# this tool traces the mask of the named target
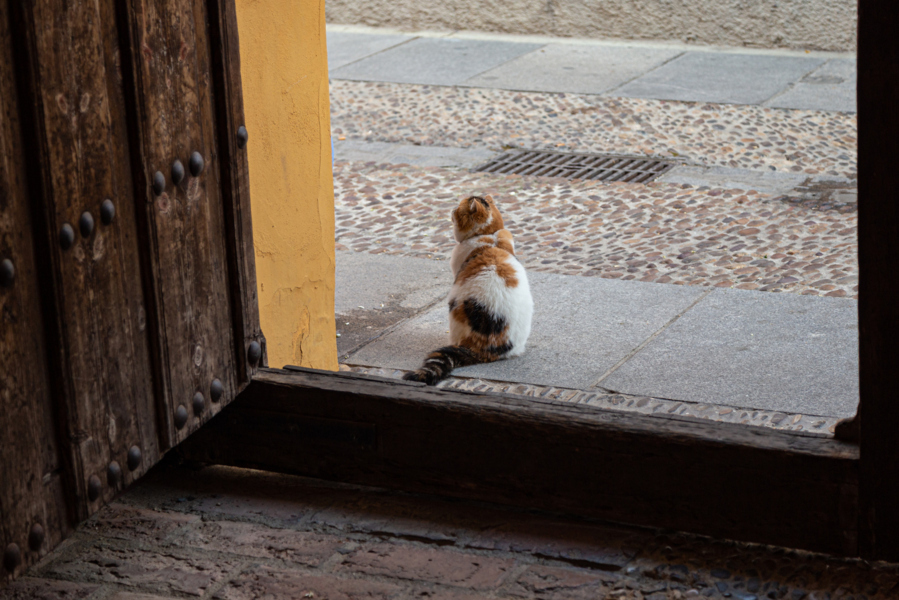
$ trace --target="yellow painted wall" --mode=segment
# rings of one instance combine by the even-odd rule
[[[333,182],[332,177],[324,0],[236,0],[241,58],[241,70],[246,124],[249,134],[250,187],[261,326],[267,341],[269,366],[280,367],[286,364],[333,370],[338,369],[334,312],[335,267]]]

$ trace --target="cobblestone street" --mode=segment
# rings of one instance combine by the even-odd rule
[[[855,214],[801,208],[753,190],[713,189],[655,182],[646,185],[468,173],[447,169],[342,163],[335,166],[338,249],[448,259],[454,245],[448,215],[463,194],[492,194],[502,208],[507,227],[515,235],[516,253],[528,269],[568,274],[680,284],[855,297],[857,289]]]
[[[684,158],[699,164],[852,178],[856,172],[857,115],[824,111],[779,109],[756,106],[685,102],[631,98],[612,98],[570,93],[541,93],[458,87],[451,87],[331,80],[332,130],[336,138],[379,140],[428,145],[469,147],[486,146],[496,149],[509,146],[588,152],[617,153]]]
[[[461,195],[491,193],[499,202],[521,258],[529,269],[588,276],[857,298],[856,219],[854,203],[815,202],[796,194],[774,194],[755,190],[659,182],[634,184],[483,174],[457,169],[337,161],[334,170],[338,249],[445,259],[452,249],[448,214]],[[609,99],[573,94],[540,94],[478,89],[335,81],[332,85],[332,128],[337,146],[343,138],[453,147],[485,146],[499,151],[505,146],[674,157],[696,165],[738,168],[844,181],[855,176],[855,114],[631,99]]]

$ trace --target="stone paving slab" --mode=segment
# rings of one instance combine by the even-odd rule
[[[534,323],[526,354],[522,357],[494,363],[467,367],[454,371],[458,376],[575,388],[586,388],[625,358],[650,336],[704,295],[707,290],[678,286],[663,286],[596,278],[586,278],[532,272],[529,276],[535,303]],[[404,369],[417,369],[429,352],[448,344],[446,307],[441,303],[424,314],[401,325],[397,329],[366,346],[346,359],[346,363]]]
[[[412,316],[446,296],[452,283],[452,278],[448,263],[442,260],[427,260],[380,254],[381,255],[337,251],[336,256],[336,280],[335,303],[338,354],[342,357],[346,352],[371,339],[386,329],[403,320]]]
[[[379,34],[333,31],[327,31],[328,64],[330,72],[366,57],[411,40],[415,36],[396,34]]]
[[[856,112],[856,61],[852,59],[838,59],[829,61],[816,70],[810,73],[785,91],[766,102],[766,106],[796,109],[812,109],[845,112]]]
[[[615,90],[613,94],[629,97],[735,104],[760,104],[824,63],[823,59],[798,57],[747,55],[725,53],[689,52]]]
[[[603,388],[626,393],[697,402],[723,403],[736,406],[830,416],[849,417],[855,414],[859,398],[857,302],[845,299],[814,298],[785,294],[766,294],[736,290],[715,290],[669,327],[632,358],[599,384]]]
[[[436,299],[446,296],[452,283],[452,276],[448,262],[441,260],[427,260],[382,254],[367,254],[342,251],[336,253],[336,273],[335,308],[337,313],[344,314],[361,307],[374,309],[388,302],[395,303],[403,308],[420,309],[430,305]]]
[[[465,81],[464,85],[515,90],[601,94],[609,91],[681,54],[679,50],[658,48],[610,46],[587,46],[564,44],[550,44]]]
[[[774,107],[855,113],[855,59],[832,53],[756,52],[739,49],[691,49],[686,46],[653,43],[569,40],[555,38],[484,34],[472,35],[405,33],[389,30],[348,31],[329,26],[328,35],[330,71],[333,78],[366,81],[476,86],[485,88],[611,95],[637,98],[744,104],[761,104]]]
[[[688,165],[682,165],[676,167],[657,180],[663,182],[683,184],[699,187],[705,186],[729,189],[755,190],[762,193],[771,194],[784,194],[790,192],[808,179],[807,175],[801,174],[763,170],[742,169],[729,167],[708,167]]]
[[[366,81],[387,81],[397,83],[443,85],[452,86],[521,55],[540,48],[540,44],[513,43],[496,41],[435,38],[417,38],[400,46],[384,51],[331,72],[332,78]]]
[[[844,194],[855,189],[856,181],[846,178],[776,171],[680,164],[656,180],[661,182],[712,188],[750,190],[773,195],[790,194],[794,195],[805,194],[809,185],[827,185],[841,188]],[[334,162],[362,162],[383,165],[473,169],[503,154],[499,151],[475,147],[464,148],[438,145],[427,146],[390,142],[347,140],[341,135],[334,145]]]
[[[716,405],[827,417],[848,417],[855,413],[858,401],[857,306],[856,301],[718,289],[714,290],[532,272],[529,276],[535,301],[534,327],[524,357],[454,370],[455,377],[584,390],[593,386],[618,393],[699,404]],[[446,307],[441,302],[343,359],[346,364],[405,370],[416,369],[428,353],[448,343]],[[370,255],[364,259],[367,280],[388,282],[392,279],[399,286],[415,286],[419,279],[410,274],[406,282],[395,272],[397,257]],[[372,290],[345,286],[343,304],[372,299]],[[424,281],[430,298],[439,290],[428,281]],[[338,282],[346,280],[338,261]],[[448,288],[449,276],[439,280]],[[404,259],[412,267],[417,259]]]
[[[379,163],[406,164],[421,167],[443,167],[472,168],[495,157],[498,153],[486,148],[465,148],[438,146],[426,146],[385,142],[370,142],[354,140],[342,140],[338,138],[334,146],[334,161],[374,161]]]

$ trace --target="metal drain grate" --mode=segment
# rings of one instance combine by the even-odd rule
[[[649,182],[673,168],[676,164],[656,159],[649,159],[621,156],[561,153],[557,152],[512,150],[473,170],[477,172],[585,179],[608,181],[639,182]]]

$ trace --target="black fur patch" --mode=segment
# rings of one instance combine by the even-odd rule
[[[420,370],[418,371],[411,371],[404,374],[402,378],[403,380],[412,381],[422,382],[427,383],[427,374]]]
[[[473,331],[485,335],[496,335],[502,333],[506,327],[506,321],[504,317],[496,317],[485,307],[476,301],[471,299],[466,299],[463,304],[463,308],[466,316]]]
[[[512,350],[513,346],[511,342],[508,341],[503,344],[499,346],[491,346],[487,348],[486,353],[498,356],[502,356],[506,354]]]
[[[462,346],[447,346],[438,349],[430,354],[428,358],[437,358],[438,355],[452,361],[452,368],[457,368],[463,366],[478,363],[479,359],[471,350]]]
[[[454,310],[457,305],[457,304],[455,299],[453,299],[449,301],[449,310],[450,312]]]

